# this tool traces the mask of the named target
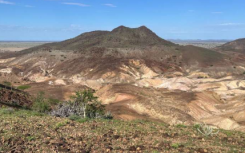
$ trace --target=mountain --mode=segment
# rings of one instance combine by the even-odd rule
[[[111,31],[96,31],[84,33],[74,38],[60,42],[45,44],[40,46],[25,50],[21,53],[26,52],[30,52],[34,50],[43,49],[65,50],[82,50],[87,49],[93,47],[119,48],[135,47],[142,46],[150,46],[161,45],[174,46],[174,44],[159,37],[153,32],[146,27],[142,26],[138,28],[129,28],[124,26],[120,26]]]
[[[245,55],[245,38],[241,39],[238,39],[234,41],[230,42],[227,43],[223,45],[216,48],[216,50],[223,51],[237,52],[244,53]]]
[[[224,56],[217,52],[211,50],[193,46],[181,46],[168,41],[161,38],[145,26],[142,26],[138,28],[129,28],[124,26],[120,26],[110,31],[96,31],[84,33],[72,39],[67,40],[60,42],[50,43],[28,49],[17,53],[17,55],[25,55],[31,53],[43,53],[48,51],[52,52],[53,51],[71,52],[83,54],[83,57],[89,57],[93,58],[98,57],[103,58],[103,57],[126,58],[137,58],[157,61],[163,63],[164,59],[174,56],[174,58],[184,60],[182,61],[177,60],[184,64],[189,64],[197,62],[201,65],[213,64],[222,62],[224,60]]]

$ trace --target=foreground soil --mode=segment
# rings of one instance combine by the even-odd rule
[[[152,152],[156,153],[165,152],[194,152],[198,153],[213,152],[239,152],[243,153],[245,150],[245,133],[230,131],[226,131],[222,130],[216,135],[206,137],[200,134],[197,130],[197,125],[193,126],[187,126],[181,125],[171,126],[162,123],[145,121],[140,120],[134,121],[108,120],[82,120],[74,121],[64,118],[58,118],[45,115],[30,111],[20,110],[0,109],[0,153],[11,152],[79,152],[83,153],[90,152],[98,153],[107,152]]]

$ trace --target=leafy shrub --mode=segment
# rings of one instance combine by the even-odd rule
[[[33,105],[32,108],[34,110],[41,113],[46,113],[51,110],[51,107],[47,100],[44,98],[45,93],[43,92],[39,92],[35,98],[34,99]]]
[[[30,88],[32,86],[26,85],[20,85],[22,86],[18,86],[17,89],[21,90],[25,90]]]
[[[175,143],[170,146],[174,148],[175,148],[175,149],[179,147],[179,144],[177,143]]]
[[[77,116],[85,118],[95,118],[102,117],[104,114],[104,106],[97,100],[98,98],[94,96],[94,92],[90,90],[83,90],[85,91],[80,91],[76,92],[76,95],[72,97],[72,101],[64,102],[60,104],[59,104],[57,108],[51,112],[51,116],[52,115],[60,117],[64,117]]]
[[[60,100],[51,98],[48,99],[49,104],[53,106],[54,105],[56,105],[60,103]]]

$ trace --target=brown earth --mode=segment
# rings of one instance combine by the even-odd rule
[[[32,106],[32,101],[31,96],[27,93],[22,91],[16,90],[18,89],[13,89],[10,87],[5,86],[1,84],[0,85],[0,107],[6,105],[4,106],[17,107],[25,107],[27,108]]]

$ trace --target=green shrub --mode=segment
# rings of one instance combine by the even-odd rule
[[[175,148],[175,149],[179,147],[179,144],[177,143],[175,143],[170,146],[174,148]]]
[[[65,120],[65,121],[57,123],[55,126],[55,129],[59,129],[59,128],[67,125],[68,123],[69,125],[69,121],[67,120]]]
[[[35,98],[33,104],[32,109],[36,111],[41,113],[45,113],[51,110],[51,107],[47,100],[44,98],[45,93],[43,92],[39,92]]]
[[[31,86],[27,85],[20,85],[22,86],[18,86],[17,89],[25,91],[24,90],[31,88]]]
[[[101,102],[97,100],[98,98],[94,96],[94,92],[91,90],[85,90],[83,91],[78,91],[77,90],[76,95],[71,97],[72,100],[67,102],[60,103],[50,114],[54,116],[61,117],[70,117],[72,121],[73,120],[77,120],[78,119],[77,115],[78,116],[81,118],[103,118],[104,114],[105,106],[101,104]]]
[[[9,87],[12,85],[11,82],[5,81],[2,83],[6,86],[10,86]]]
[[[186,128],[188,126],[181,124],[177,124],[177,128]]]
[[[198,129],[202,126],[200,124],[196,124],[192,127],[194,127],[194,129]]]
[[[51,98],[49,98],[48,101],[49,104],[53,106],[54,105],[56,105],[60,103],[60,100]]]

